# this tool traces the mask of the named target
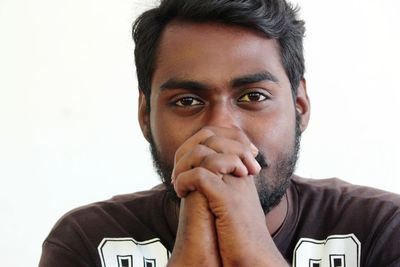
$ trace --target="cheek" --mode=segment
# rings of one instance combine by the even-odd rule
[[[262,123],[258,123],[259,127],[254,127],[257,124],[253,124],[253,133],[252,135],[255,136],[254,141],[261,151],[266,155],[270,162],[274,162],[284,154],[292,153],[294,147],[295,133],[295,113],[294,109],[289,111],[284,112],[280,111],[273,112],[276,114],[270,114],[263,119]]]
[[[175,152],[187,139],[195,133],[195,129],[192,129],[193,123],[190,123],[182,121],[177,118],[172,114],[166,110],[160,109],[156,109],[151,111],[150,120],[150,124],[152,136],[158,151],[163,160],[172,165],[174,161]]]

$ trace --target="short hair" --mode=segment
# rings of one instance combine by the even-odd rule
[[[240,26],[261,32],[266,38],[277,40],[280,50],[281,61],[290,82],[293,98],[297,93],[297,89],[305,71],[303,51],[303,39],[305,31],[304,21],[298,19],[299,7],[294,7],[285,0],[161,0],[160,5],[145,12],[137,18],[134,24],[132,33],[135,44],[135,60],[139,89],[145,94],[148,112],[150,109],[151,82],[154,73],[157,51],[162,33],[171,20],[177,20],[185,22],[203,23],[208,22],[220,23],[225,25]]]

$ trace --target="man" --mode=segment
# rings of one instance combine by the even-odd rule
[[[400,251],[396,246],[400,239],[400,196],[373,189],[351,185],[337,179],[316,181],[304,179],[293,175],[299,148],[300,135],[307,127],[310,111],[304,76],[303,45],[304,23],[297,18],[297,11],[283,0],[218,1],[214,0],[163,0],[159,7],[145,12],[134,24],[135,55],[139,85],[139,120],[143,134],[149,142],[156,167],[164,183],[149,191],[120,196],[72,211],[60,220],[45,241],[40,266],[100,266],[104,267],[123,266],[305,266],[400,266]]]

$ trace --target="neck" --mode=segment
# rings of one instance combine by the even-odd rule
[[[278,230],[279,230],[285,220],[288,211],[288,207],[287,194],[285,194],[282,198],[279,204],[266,214],[266,224],[269,231],[272,237]]]

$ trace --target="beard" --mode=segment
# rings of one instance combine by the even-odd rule
[[[260,173],[253,178],[256,186],[261,206],[265,214],[269,212],[273,208],[279,204],[287,189],[290,183],[290,179],[294,172],[297,162],[300,145],[301,134],[300,125],[300,115],[296,113],[295,134],[291,151],[285,153],[281,153],[274,164],[270,163],[263,152],[259,152],[255,159],[257,160],[261,167]],[[173,165],[166,162],[160,154],[155,144],[152,134],[150,132],[150,149],[155,169],[170,194],[175,201],[180,202],[171,183],[171,178],[173,169]],[[271,171],[269,175],[267,175],[267,170]]]

